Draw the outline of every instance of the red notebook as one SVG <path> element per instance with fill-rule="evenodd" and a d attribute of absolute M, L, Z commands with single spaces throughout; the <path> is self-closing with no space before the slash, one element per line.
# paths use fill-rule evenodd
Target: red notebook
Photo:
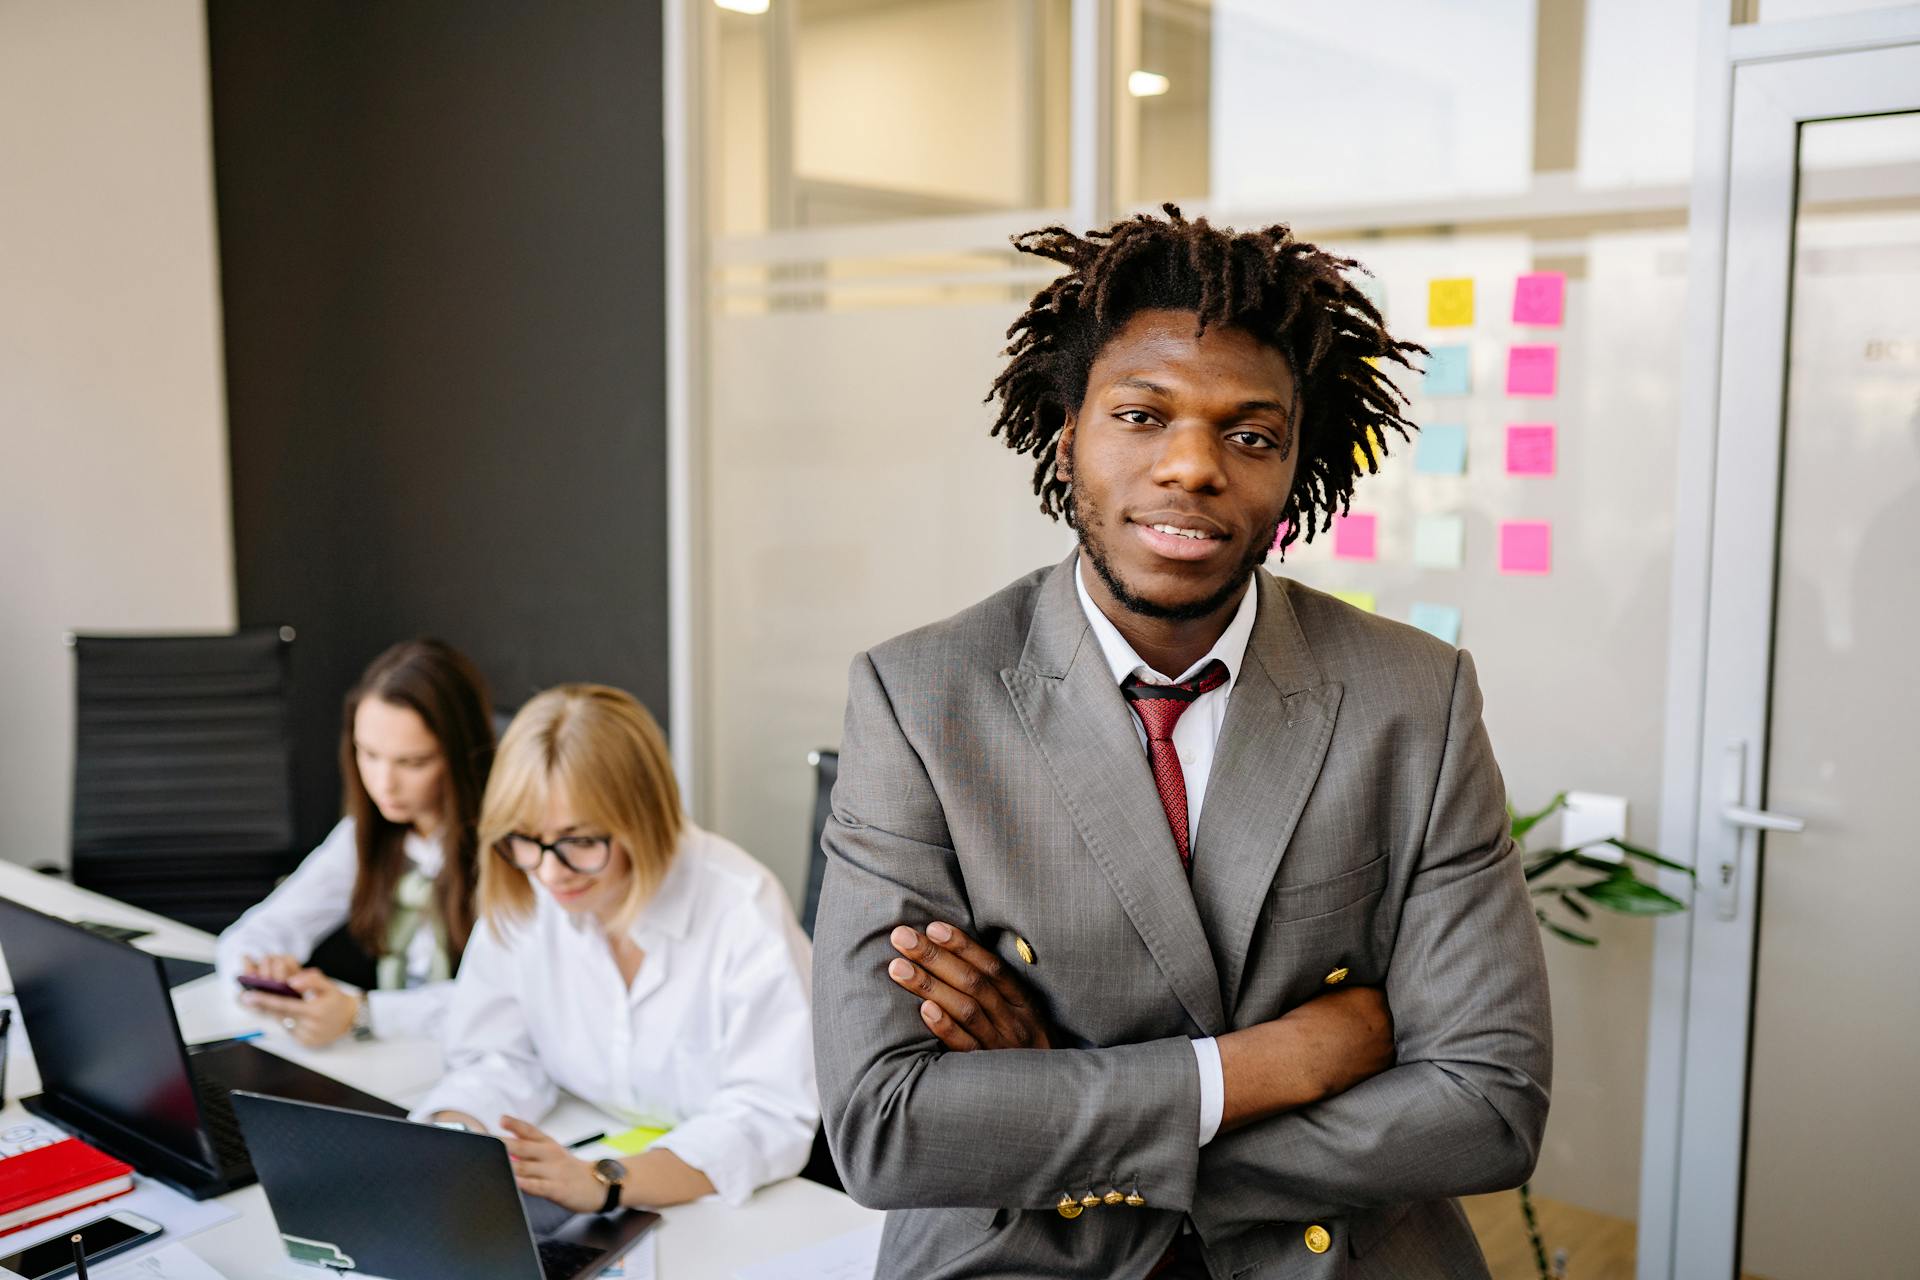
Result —
<path fill-rule="evenodd" d="M 77 1139 L 69 1138 L 0 1159 L 0 1233 L 9 1232 L 131 1191 L 133 1168 Z"/>

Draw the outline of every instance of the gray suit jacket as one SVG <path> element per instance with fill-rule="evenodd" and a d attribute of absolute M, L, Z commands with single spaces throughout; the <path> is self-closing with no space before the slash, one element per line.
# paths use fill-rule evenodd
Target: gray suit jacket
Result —
<path fill-rule="evenodd" d="M 1214 1277 L 1485 1277 L 1485 1264 L 1454 1196 L 1517 1186 L 1533 1169 L 1548 1106 L 1550 1027 L 1545 967 L 1468 654 L 1262 570 L 1256 623 L 1219 738 L 1186 879 L 1128 710 L 1075 596 L 1072 556 L 948 620 L 884 643 L 854 661 L 814 951 L 816 1058 L 829 1142 L 852 1197 L 889 1210 L 879 1267 L 882 1277 L 1144 1276 L 1191 1217 Z M 1348 982 L 1383 985 L 1396 1023 L 1397 1066 L 1338 1097 L 1197 1143 L 1198 1073 L 1190 1041 L 1273 1019 L 1321 993 L 1337 969 Z M 1057 1031 L 1055 1049 L 944 1053 L 919 1020 L 915 1001 L 885 977 L 892 926 L 950 920 L 996 951 L 1042 1000 Z M 1113 1191 L 1143 1199 L 1062 1216 L 1059 1200 Z"/>

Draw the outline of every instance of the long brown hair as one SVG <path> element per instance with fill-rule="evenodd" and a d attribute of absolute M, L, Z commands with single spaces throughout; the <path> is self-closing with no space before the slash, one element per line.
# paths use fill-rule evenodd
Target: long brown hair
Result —
<path fill-rule="evenodd" d="M 415 711 L 436 739 L 446 764 L 438 828 L 443 862 L 435 884 L 435 906 L 446 933 L 450 964 L 456 967 L 475 923 L 479 808 L 495 745 L 487 693 L 483 679 L 469 659 L 439 639 L 420 639 L 398 643 L 377 656 L 345 698 L 339 750 L 344 814 L 353 820 L 357 855 L 357 875 L 350 900 L 348 926 L 352 938 L 371 956 L 378 958 L 387 949 L 387 930 L 397 884 L 408 866 L 402 846 L 407 829 L 384 818 L 360 777 L 354 742 L 354 721 L 360 703 L 369 696 Z"/>

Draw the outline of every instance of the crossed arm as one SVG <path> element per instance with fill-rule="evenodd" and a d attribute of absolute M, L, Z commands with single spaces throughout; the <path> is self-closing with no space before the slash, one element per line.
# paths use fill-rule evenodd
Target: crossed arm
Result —
<path fill-rule="evenodd" d="M 1149 1204 L 1190 1212 L 1203 1231 L 1307 1219 L 1518 1184 L 1537 1158 L 1550 1062 L 1544 966 L 1514 848 L 1505 831 L 1504 793 L 1484 730 L 1471 662 L 1462 654 L 1421 862 L 1410 887 L 1384 992 L 1342 991 L 1219 1039 L 1226 1098 L 1222 1133 L 1203 1150 L 1197 1146 L 1198 1071 L 1184 1038 L 1090 1050 L 1054 1050 L 1043 1019 L 1003 965 L 951 924 L 970 915 L 936 796 L 869 660 L 856 660 L 822 907 L 819 956 L 843 957 L 835 970 L 816 966 L 821 1094 L 837 1160 L 855 1198 L 882 1206 L 990 1204 L 1048 1208 L 1058 1187 L 1152 1177 Z M 892 1007 L 873 997 L 881 969 L 917 999 L 896 992 Z M 913 922 L 945 923 L 942 940 Z"/>

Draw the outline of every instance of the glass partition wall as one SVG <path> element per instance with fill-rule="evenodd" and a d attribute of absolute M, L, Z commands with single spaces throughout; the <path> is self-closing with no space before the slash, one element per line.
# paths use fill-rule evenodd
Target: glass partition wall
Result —
<path fill-rule="evenodd" d="M 1657 843 L 1671 541 L 1682 376 L 1697 13 L 1653 0 L 1273 5 L 1250 0 L 687 0 L 705 79 L 698 100 L 702 358 L 693 541 L 702 581 L 696 632 L 697 814 L 775 868 L 798 898 L 806 876 L 813 791 L 808 750 L 838 744 L 848 660 L 888 636 L 953 613 L 1071 549 L 1070 534 L 1039 515 L 1029 463 L 989 436 L 988 392 L 1008 324 L 1051 270 L 1009 251 L 1008 236 L 1057 221 L 1085 226 L 1166 200 L 1230 226 L 1279 222 L 1368 266 L 1394 331 L 1433 348 L 1437 367 L 1401 381 L 1424 432 L 1417 446 L 1391 441 L 1382 472 L 1360 485 L 1351 521 L 1268 567 L 1448 636 L 1475 653 L 1512 802 L 1527 810 L 1570 788 L 1626 798 L 1629 836 Z M 1550 944 L 1558 1035 L 1555 1107 L 1537 1180 L 1550 1243 L 1574 1252 L 1582 1278 L 1632 1274 L 1652 941 L 1644 922 L 1593 920 L 1594 950 Z M 1498 1275 L 1533 1275 L 1515 1200 L 1502 1195 L 1471 1206 Z"/>

